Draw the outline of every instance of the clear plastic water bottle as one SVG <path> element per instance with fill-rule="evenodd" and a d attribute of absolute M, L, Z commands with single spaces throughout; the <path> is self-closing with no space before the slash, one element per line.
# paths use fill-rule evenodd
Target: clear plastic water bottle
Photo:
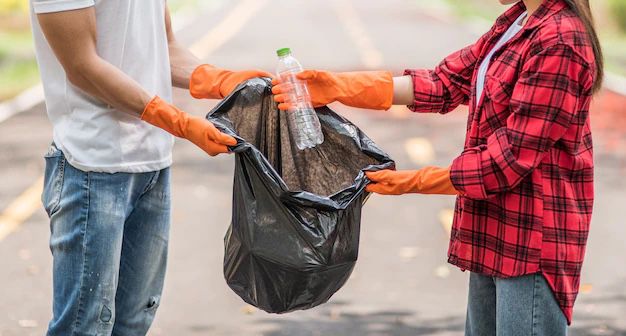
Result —
<path fill-rule="evenodd" d="M 287 118 L 292 139 L 296 144 L 297 148 L 301 150 L 314 147 L 324 142 L 324 138 L 319 120 L 313 107 L 306 83 L 297 79 L 296 75 L 304 70 L 301 65 L 295 57 L 293 57 L 289 48 L 278 49 L 277 53 L 279 60 L 277 68 L 277 74 L 283 82 L 291 84 L 292 89 L 288 95 L 287 102 L 291 103 L 291 108 L 287 112 Z"/>

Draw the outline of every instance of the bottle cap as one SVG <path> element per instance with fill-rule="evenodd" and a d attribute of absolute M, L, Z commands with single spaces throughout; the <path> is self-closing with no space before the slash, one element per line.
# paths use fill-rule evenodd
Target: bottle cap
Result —
<path fill-rule="evenodd" d="M 287 55 L 291 54 L 291 52 L 290 48 L 280 48 L 282 49 L 278 49 L 277 52 L 276 52 L 279 57 L 287 56 Z"/>

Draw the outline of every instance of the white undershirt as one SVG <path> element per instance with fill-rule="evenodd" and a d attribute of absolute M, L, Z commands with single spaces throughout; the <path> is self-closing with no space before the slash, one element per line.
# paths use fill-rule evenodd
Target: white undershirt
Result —
<path fill-rule="evenodd" d="M 497 43 L 485 58 L 481 64 L 477 75 L 476 94 L 476 107 L 482 99 L 482 97 L 486 75 L 492 58 L 495 53 L 505 44 L 514 37 L 517 33 L 521 31 L 523 27 L 523 22 L 528 12 L 524 12 L 511 26 L 503 35 Z"/>

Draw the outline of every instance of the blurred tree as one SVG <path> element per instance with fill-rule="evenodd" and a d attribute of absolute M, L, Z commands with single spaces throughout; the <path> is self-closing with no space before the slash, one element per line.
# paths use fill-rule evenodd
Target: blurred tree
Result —
<path fill-rule="evenodd" d="M 28 5 L 28 0 L 0 0 L 0 14 L 5 14 L 15 12 L 26 12 L 28 9 L 29 3 Z"/>
<path fill-rule="evenodd" d="M 626 0 L 610 0 L 611 11 L 612 11 L 615 18 L 617 24 L 622 30 L 622 31 L 626 32 Z"/>

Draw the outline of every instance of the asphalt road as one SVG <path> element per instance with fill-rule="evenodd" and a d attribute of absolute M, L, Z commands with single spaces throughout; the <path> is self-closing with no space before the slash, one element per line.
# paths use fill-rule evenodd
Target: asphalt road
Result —
<path fill-rule="evenodd" d="M 329 303 L 312 310 L 277 316 L 258 311 L 244 304 L 226 285 L 222 275 L 223 237 L 229 224 L 232 189 L 233 158 L 228 155 L 210 159 L 188 142 L 177 141 L 173 171 L 173 208 L 170 259 L 164 296 L 151 335 L 240 335 L 289 336 L 322 335 L 344 336 L 381 335 L 462 335 L 467 291 L 467 274 L 446 264 L 447 235 L 446 216 L 455 201 L 449 197 L 406 196 L 402 197 L 372 197 L 364 209 L 359 263 L 350 281 Z M 359 1 L 337 0 L 224 0 L 191 13 L 178 36 L 208 62 L 223 67 L 238 69 L 253 67 L 273 71 L 276 63 L 275 49 L 288 46 L 306 67 L 346 71 L 374 68 L 389 69 L 399 74 L 406 67 L 432 67 L 447 54 L 477 39 L 475 29 L 428 13 L 416 0 Z M 29 206 L 36 210 L 0 242 L 0 336 L 43 335 L 51 313 L 51 258 L 48 248 L 49 227 L 45 213 L 27 190 L 37 182 L 43 172 L 43 156 L 51 139 L 51 130 L 42 105 L 0 123 L 0 210 L 10 208 L 29 213 Z M 626 335 L 626 242 L 626 226 L 622 217 L 626 196 L 626 155 L 622 146 L 615 147 L 615 139 L 626 139 L 625 132 L 595 132 L 597 168 L 597 199 L 580 294 L 570 335 Z M 448 115 L 415 115 L 400 107 L 386 113 L 350 109 L 340 106 L 332 107 L 358 125 L 396 160 L 402 169 L 418 168 L 424 164 L 447 165 L 460 151 L 465 130 L 466 111 L 461 109 Z M 187 111 L 204 115 L 216 102 L 192 100 L 185 91 L 176 91 L 176 103 Z M 22 194 L 23 204 L 14 202 Z"/>

